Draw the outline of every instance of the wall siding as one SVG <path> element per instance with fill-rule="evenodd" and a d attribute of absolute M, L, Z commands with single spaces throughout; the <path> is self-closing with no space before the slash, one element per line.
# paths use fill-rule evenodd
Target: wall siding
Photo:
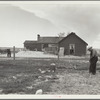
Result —
<path fill-rule="evenodd" d="M 37 47 L 37 51 L 41 51 L 41 44 L 33 43 L 26 43 L 25 42 L 24 47 L 26 47 L 26 49 L 32 50 L 32 51 L 36 49 Z"/>

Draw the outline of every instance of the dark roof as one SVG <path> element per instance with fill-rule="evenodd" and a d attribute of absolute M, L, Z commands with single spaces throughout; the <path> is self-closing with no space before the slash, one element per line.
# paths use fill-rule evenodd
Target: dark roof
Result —
<path fill-rule="evenodd" d="M 71 35 L 75 35 L 77 37 L 87 45 L 89 45 L 87 43 L 78 36 L 73 32 L 72 32 L 65 37 L 40 37 L 38 41 L 35 41 L 27 40 L 23 43 L 58 43 L 69 37 Z"/>
<path fill-rule="evenodd" d="M 40 37 L 38 41 L 38 43 L 57 43 L 65 37 Z"/>
<path fill-rule="evenodd" d="M 37 43 L 37 41 L 26 40 L 24 43 Z"/>
<path fill-rule="evenodd" d="M 27 43 L 57 43 L 65 37 L 40 37 L 38 41 L 34 41 L 28 40 L 25 41 L 24 44 Z"/>
<path fill-rule="evenodd" d="M 73 32 L 72 32 L 69 34 L 60 41 L 58 42 L 60 42 L 67 38 L 71 35 L 75 35 L 77 37 L 83 42 L 87 45 L 88 45 L 85 41 L 78 36 Z"/>

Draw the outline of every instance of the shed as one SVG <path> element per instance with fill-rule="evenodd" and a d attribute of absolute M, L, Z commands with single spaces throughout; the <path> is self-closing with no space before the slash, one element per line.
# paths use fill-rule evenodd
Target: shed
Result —
<path fill-rule="evenodd" d="M 59 48 L 63 48 L 64 50 L 64 55 L 72 55 L 79 56 L 86 55 L 86 49 L 88 44 L 86 42 L 73 32 L 72 32 L 69 34 L 60 41 L 59 42 Z"/>

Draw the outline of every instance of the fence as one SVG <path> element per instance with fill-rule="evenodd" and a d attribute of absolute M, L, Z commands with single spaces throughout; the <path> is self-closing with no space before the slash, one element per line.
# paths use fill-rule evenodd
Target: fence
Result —
<path fill-rule="evenodd" d="M 45 48 L 44 52 L 47 53 L 49 53 L 57 55 L 57 47 L 48 47 L 46 48 Z"/>

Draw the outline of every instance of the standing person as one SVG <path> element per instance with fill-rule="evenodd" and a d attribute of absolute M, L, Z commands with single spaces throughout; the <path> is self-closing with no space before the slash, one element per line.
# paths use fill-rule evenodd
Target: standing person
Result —
<path fill-rule="evenodd" d="M 11 53 L 10 49 L 7 49 L 7 57 L 11 57 Z"/>
<path fill-rule="evenodd" d="M 89 63 L 90 61 L 89 73 L 93 74 L 94 76 L 96 73 L 96 64 L 98 60 L 98 58 L 97 51 L 95 50 L 91 47 L 88 48 L 88 49 L 90 52 L 90 58 Z"/>

